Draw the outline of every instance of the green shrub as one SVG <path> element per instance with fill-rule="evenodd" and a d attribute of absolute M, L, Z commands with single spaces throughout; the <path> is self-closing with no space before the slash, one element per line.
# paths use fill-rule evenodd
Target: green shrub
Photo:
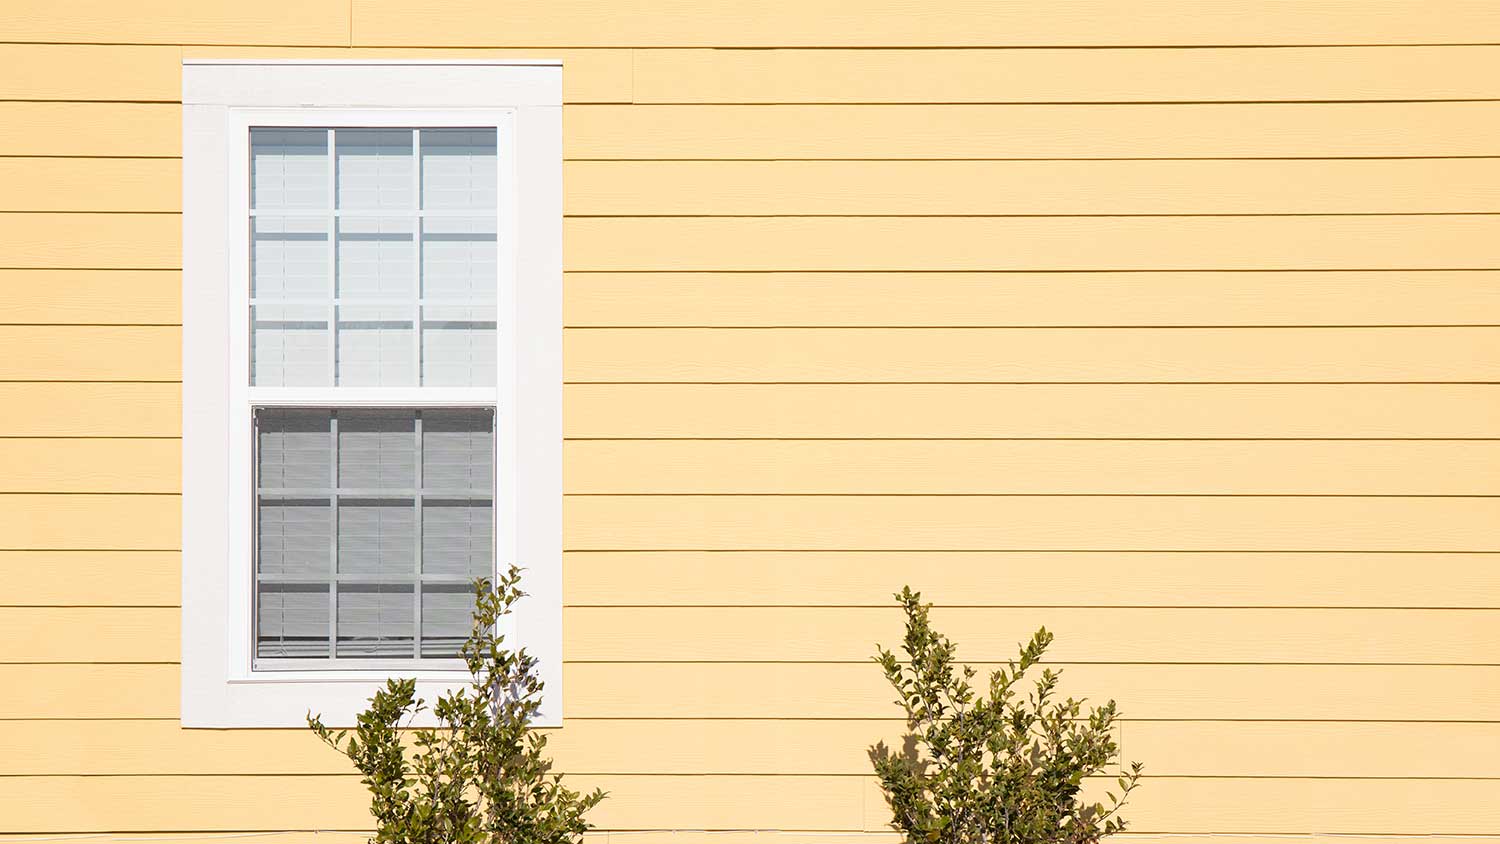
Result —
<path fill-rule="evenodd" d="M 519 569 L 512 567 L 493 589 L 486 580 L 477 581 L 472 631 L 461 651 L 472 678 L 470 685 L 442 696 L 431 709 L 440 729 L 407 730 L 404 742 L 402 727 L 425 708 L 412 679 L 391 680 L 372 697 L 369 708 L 359 715 L 352 735 L 346 730 L 332 731 L 309 712 L 308 723 L 324 742 L 348 756 L 372 793 L 371 811 L 376 823 L 375 844 L 570 844 L 591 828 L 583 816 L 606 796 L 598 790 L 585 796 L 564 787 L 544 755 L 546 735 L 529 728 L 540 707 L 541 681 L 536 672 L 536 660 L 523 650 L 506 650 L 494 627 L 521 597 Z"/>
<path fill-rule="evenodd" d="M 1019 687 L 1025 673 L 1040 661 L 1053 636 L 1042 627 L 1020 651 L 1019 659 L 992 673 L 987 694 L 973 689 L 974 668 L 954 665 L 955 644 L 931 628 L 928 606 L 908 587 L 895 596 L 906 612 L 905 659 L 881 647 L 876 657 L 906 713 L 908 734 L 899 753 L 880 743 L 870 753 L 893 816 L 892 825 L 911 842 L 949 844 L 1091 844 L 1126 827 L 1118 812 L 1139 781 L 1141 764 L 1132 764 L 1103 802 L 1087 802 L 1079 795 L 1086 777 L 1098 775 L 1118 760 L 1118 749 L 1111 732 L 1118 715 L 1113 701 L 1085 711 L 1082 700 L 1055 700 L 1060 673 L 1045 669 L 1029 692 Z"/>

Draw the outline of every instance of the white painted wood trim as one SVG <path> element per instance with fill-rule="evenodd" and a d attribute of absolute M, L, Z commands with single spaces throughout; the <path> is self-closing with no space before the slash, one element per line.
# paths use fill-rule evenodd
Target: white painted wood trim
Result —
<path fill-rule="evenodd" d="M 561 102 L 561 67 L 559 63 L 429 62 L 413 63 L 360 61 L 232 62 L 219 60 L 184 63 L 183 104 L 215 104 L 236 107 L 300 108 L 304 107 L 435 108 L 505 108 L 521 106 L 555 106 Z"/>
<path fill-rule="evenodd" d="M 192 60 L 184 61 L 183 260 L 183 499 L 182 722 L 185 727 L 301 727 L 308 711 L 320 712 L 329 724 L 349 725 L 387 673 L 367 670 L 252 671 L 250 661 L 251 437 L 248 408 L 254 404 L 494 404 L 497 408 L 497 467 L 514 467 L 496 478 L 497 565 L 517 561 L 527 569 L 522 586 L 529 593 L 512 619 L 514 635 L 537 659 L 547 689 L 538 726 L 560 725 L 562 708 L 561 571 L 561 236 L 561 67 L 556 62 L 430 62 Z M 247 127 L 252 125 L 497 125 L 500 131 L 500 208 L 501 267 L 498 330 L 511 329 L 498 350 L 498 388 L 423 390 L 400 395 L 379 390 L 249 389 L 245 222 L 248 166 Z M 392 672 L 419 678 L 420 693 L 429 700 L 465 677 L 463 671 Z"/>

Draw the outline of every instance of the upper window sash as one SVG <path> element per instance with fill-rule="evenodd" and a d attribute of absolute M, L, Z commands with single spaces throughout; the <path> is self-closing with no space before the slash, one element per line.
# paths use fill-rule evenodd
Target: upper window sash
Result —
<path fill-rule="evenodd" d="M 516 379 L 515 344 L 506 340 L 515 336 L 518 242 L 516 109 L 372 109 L 316 108 L 285 109 L 233 108 L 228 110 L 229 160 L 228 207 L 241 210 L 239 236 L 229 238 L 230 297 L 231 401 L 237 405 L 277 403 L 284 397 L 297 403 L 342 401 L 347 393 L 351 400 L 408 403 L 506 405 L 514 401 L 513 388 Z M 253 204 L 251 200 L 251 128 L 272 127 L 331 129 L 360 127 L 401 129 L 493 127 L 496 131 L 496 206 L 495 387 L 437 387 L 415 383 L 403 386 L 333 384 L 303 387 L 258 385 L 251 382 L 251 261 Z M 335 174 L 337 160 L 328 160 L 326 208 L 307 211 L 334 219 L 337 211 Z M 360 209 L 360 217 L 420 219 L 418 201 L 410 209 L 386 210 Z M 335 258 L 337 231 L 326 232 L 330 269 Z M 413 180 L 414 201 L 420 197 L 420 164 L 417 160 Z M 330 341 L 337 328 L 330 322 Z"/>

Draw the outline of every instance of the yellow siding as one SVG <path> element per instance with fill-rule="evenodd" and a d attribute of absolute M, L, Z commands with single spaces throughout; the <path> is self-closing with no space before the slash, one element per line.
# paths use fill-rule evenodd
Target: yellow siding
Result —
<path fill-rule="evenodd" d="M 180 557 L 176 551 L 52 551 L 0 551 L 0 575 L 7 584 L 6 604 L 13 607 L 98 606 L 108 607 L 177 606 L 180 601 Z"/>
<path fill-rule="evenodd" d="M 246 830 L 325 824 L 334 829 L 356 829 L 366 818 L 365 794 L 355 775 L 308 777 L 8 777 L 7 819 L 18 828 L 42 833 L 110 825 L 121 831 L 153 831 L 185 820 L 201 829 Z M 1239 782 L 1211 779 L 1161 779 L 1132 802 L 1139 829 L 1152 831 L 1174 816 L 1190 829 L 1201 830 L 1224 822 L 1242 824 L 1257 816 L 1258 806 L 1277 806 L 1266 833 L 1298 833 L 1322 818 L 1348 829 L 1371 823 L 1407 833 L 1484 834 L 1492 815 L 1485 801 L 1494 785 L 1482 780 L 1381 780 L 1347 779 L 1306 780 L 1274 778 Z M 662 805 L 675 804 L 687 829 L 747 829 L 759 822 L 781 829 L 878 830 L 884 826 L 885 810 L 874 777 L 760 776 L 660 776 L 590 775 L 575 778 L 579 787 L 603 787 L 614 797 L 599 807 L 597 820 L 615 830 L 650 829 Z"/>
<path fill-rule="evenodd" d="M 1150 665 L 1073 665 L 1066 668 L 1070 694 L 1101 700 L 1112 698 L 1129 707 L 1130 719 L 1220 721 L 1226 711 L 1246 721 L 1491 721 L 1500 700 L 1500 667 L 1489 665 Z M 888 684 L 866 664 L 752 663 L 569 663 L 565 667 L 564 719 L 706 719 L 851 720 L 890 719 L 894 714 Z M 0 708 L 0 718 L 24 720 L 79 719 L 175 719 L 178 711 L 178 669 L 176 664 L 0 664 L 0 679 L 13 691 Z M 97 694 L 100 687 L 112 690 L 108 697 Z"/>
<path fill-rule="evenodd" d="M 573 161 L 566 168 L 570 215 L 954 215 L 1277 214 L 1487 212 L 1500 208 L 1500 162 L 1494 159 L 1322 160 L 1184 161 L 1067 160 L 1053 161 Z M 57 210 L 85 210 L 85 205 Z"/>
<path fill-rule="evenodd" d="M 602 438 L 744 437 L 753 438 L 1251 438 L 1484 438 L 1494 435 L 1492 419 L 1500 410 L 1500 390 L 1493 385 L 1441 384 L 905 384 L 637 384 L 574 384 L 565 392 L 565 431 L 569 437 Z"/>
<path fill-rule="evenodd" d="M 914 6 L 901 0 L 880 0 L 853 6 L 835 0 L 735 2 L 708 9 L 688 0 L 657 0 L 625 6 L 601 0 L 525 0 L 497 9 L 482 0 L 454 0 L 420 10 L 393 0 L 354 0 L 352 41 L 354 45 L 415 43 L 438 46 L 481 46 L 503 41 L 554 46 L 597 44 L 628 46 L 937 46 L 1140 45 L 1463 43 L 1500 41 L 1500 12 L 1486 4 L 1453 0 L 1374 0 L 1357 4 L 1320 0 L 1290 6 L 1246 4 L 1229 0 L 1128 3 L 1088 0 L 1060 7 L 1017 0 L 949 0 L 940 5 Z"/>
<path fill-rule="evenodd" d="M 985 329 L 905 328 L 724 330 L 720 329 L 604 329 L 571 331 L 565 338 L 565 378 L 574 382 L 813 383 L 1222 382 L 1500 382 L 1500 327 L 1405 327 L 1350 329 L 1298 328 L 1225 330 L 1219 329 Z M 146 336 L 107 335 L 101 328 L 100 342 L 149 342 Z M 165 343 L 172 335 L 162 331 L 158 339 Z"/>
<path fill-rule="evenodd" d="M 814 103 L 1197 102 L 1487 98 L 1494 94 L 1487 77 L 1500 70 L 1500 46 L 1427 47 L 1214 48 L 1163 50 L 1115 49 L 850 49 L 776 50 L 643 49 L 634 51 L 635 103 Z M 1197 19 L 1204 7 L 1196 3 L 1187 14 Z"/>
<path fill-rule="evenodd" d="M 567 556 L 565 589 L 573 606 L 711 606 L 728 593 L 737 607 L 876 606 L 888 603 L 894 583 L 918 582 L 928 599 L 948 604 L 963 603 L 966 596 L 991 596 L 1009 606 L 1044 606 L 1064 593 L 1077 606 L 1196 607 L 1474 607 L 1500 587 L 1500 555 L 1489 553 L 1424 553 L 1184 552 L 977 551 L 959 552 L 885 551 L 619 552 L 574 552 Z"/>
<path fill-rule="evenodd" d="M 1500 274 L 1490 271 L 1285 271 L 1279 272 L 991 273 L 574 273 L 567 275 L 567 318 L 571 326 L 996 326 L 1431 325 L 1500 323 Z"/>
<path fill-rule="evenodd" d="M 1149 766 L 1125 843 L 1342 842 L 1352 835 L 1496 836 L 1500 748 L 1500 355 L 1500 11 L 1469 0 L 1025 3 L 987 0 L 617 4 L 599 0 L 78 3 L 17 0 L 0 23 L 0 506 L 0 838 L 107 833 L 206 844 L 212 834 L 255 832 L 285 844 L 362 840 L 364 797 L 342 761 L 301 731 L 183 731 L 178 725 L 181 57 L 555 57 L 565 62 L 566 351 L 565 726 L 551 734 L 560 769 L 611 790 L 589 844 L 894 843 L 863 751 L 901 728 L 869 652 L 901 632 L 889 593 L 907 581 L 924 590 L 971 660 L 1000 660 L 1037 624 L 1055 629 L 1069 692 L 1120 701 L 1124 752 Z"/>
<path fill-rule="evenodd" d="M 1500 115 L 1500 102 L 1349 102 L 1318 104 L 1251 103 L 1247 104 L 1001 105 L 768 105 L 580 106 L 570 111 L 563 150 L 572 159 L 645 159 L 886 158 L 910 159 L 1127 157 L 1131 158 L 1493 155 L 1485 136 Z"/>
<path fill-rule="evenodd" d="M 1048 611 L 1049 625 L 1070 634 L 1048 654 L 1061 663 L 1111 663 L 1382 664 L 1387 662 L 1461 664 L 1500 649 L 1500 610 L 1410 609 L 1346 609 L 1337 613 L 1319 609 L 1209 608 L 1061 608 Z M 824 607 L 646 608 L 573 607 L 564 612 L 570 638 L 569 659 L 581 662 L 750 662 L 867 663 L 877 640 L 895 647 L 901 619 L 895 608 Z M 23 664 L 66 662 L 84 650 L 98 663 L 176 662 L 179 645 L 178 608 L 169 607 L 14 607 L 0 619 L 0 634 L 7 642 L 5 661 Z M 1033 609 L 945 608 L 934 614 L 946 631 L 963 641 L 965 658 L 982 663 L 1004 662 L 1035 629 Z"/>
<path fill-rule="evenodd" d="M 1150 760 L 1162 776 L 1212 775 L 1405 778 L 1422 776 L 1492 778 L 1499 774 L 1500 726 L 1488 724 L 1414 723 L 1133 722 L 1120 728 L 1126 755 Z M 900 735 L 900 720 L 831 721 L 783 720 L 574 720 L 562 731 L 553 731 L 549 745 L 560 770 L 580 774 L 629 770 L 641 774 L 868 775 L 868 746 Z M 4 772 L 8 776 L 110 775 L 347 774 L 346 759 L 315 742 L 307 742 L 304 730 L 181 731 L 170 721 L 0 722 L 0 736 L 8 750 Z"/>

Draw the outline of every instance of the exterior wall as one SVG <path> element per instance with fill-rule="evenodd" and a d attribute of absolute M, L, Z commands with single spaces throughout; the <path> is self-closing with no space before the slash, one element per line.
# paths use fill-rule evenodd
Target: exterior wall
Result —
<path fill-rule="evenodd" d="M 87 3 L 11 0 L 0 30 L 0 424 L 0 832 L 21 835 L 161 834 L 199 841 L 231 833 L 363 829 L 364 791 L 338 758 L 302 731 L 184 731 L 178 728 L 180 59 L 185 56 L 470 56 L 495 53 L 565 59 L 567 331 L 566 725 L 553 739 L 560 768 L 613 792 L 595 818 L 619 842 L 890 841 L 863 749 L 900 731 L 870 652 L 901 633 L 889 593 L 907 581 L 924 590 L 970 661 L 1002 659 L 1038 623 L 1054 629 L 1069 691 L 1120 701 L 1124 753 L 1149 767 L 1131 815 L 1136 838 L 1500 835 L 1500 828 L 1500 310 L 1500 46 L 1500 20 L 1500 6 L 1456 1 L 1137 2 L 737 3 L 429 0 Z M 263 839 L 310 843 L 310 832 Z"/>

